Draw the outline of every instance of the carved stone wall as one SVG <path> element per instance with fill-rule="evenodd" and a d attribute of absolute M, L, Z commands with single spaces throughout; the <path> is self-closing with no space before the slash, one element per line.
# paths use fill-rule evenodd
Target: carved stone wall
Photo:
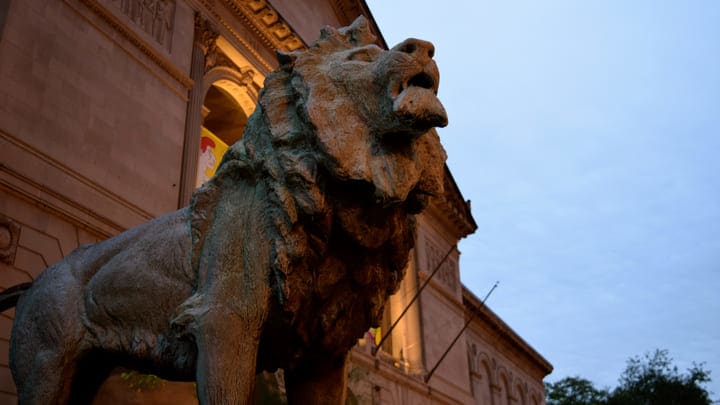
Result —
<path fill-rule="evenodd" d="M 474 397 L 477 404 L 487 404 L 540 405 L 545 404 L 542 380 L 529 374 L 527 370 L 533 368 L 521 357 L 514 356 L 502 345 L 494 345 L 487 341 L 483 340 L 483 337 L 493 339 L 486 334 L 479 335 L 475 332 L 470 332 L 467 342 L 467 359 L 470 371 Z"/>
<path fill-rule="evenodd" d="M 176 2 L 175 0 L 100 0 L 105 4 L 120 12 L 124 16 L 131 21 L 137 27 L 150 37 L 154 39 L 164 50 L 170 51 L 172 47 L 173 30 L 174 26 Z"/>

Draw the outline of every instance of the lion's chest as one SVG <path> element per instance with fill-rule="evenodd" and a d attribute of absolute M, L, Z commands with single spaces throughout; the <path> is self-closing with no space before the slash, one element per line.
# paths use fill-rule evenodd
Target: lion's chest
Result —
<path fill-rule="evenodd" d="M 265 333 L 261 347 L 269 347 L 271 351 L 262 350 L 260 358 L 264 363 L 261 367 L 267 369 L 281 368 L 294 369 L 308 363 L 337 359 L 345 355 L 370 327 L 379 323 L 385 302 L 402 277 L 405 263 L 391 263 L 397 252 L 389 255 L 386 249 L 370 251 L 357 248 L 351 249 L 337 247 L 332 253 L 325 256 L 314 266 L 296 269 L 288 275 L 288 296 L 280 316 L 281 322 L 270 322 Z"/>

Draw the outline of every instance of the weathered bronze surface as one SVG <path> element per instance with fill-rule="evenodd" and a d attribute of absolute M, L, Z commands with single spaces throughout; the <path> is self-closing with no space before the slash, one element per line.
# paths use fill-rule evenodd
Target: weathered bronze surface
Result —
<path fill-rule="evenodd" d="M 385 300 L 399 287 L 415 237 L 415 215 L 423 210 L 430 196 L 441 194 L 445 155 L 433 127 L 447 125 L 446 113 L 436 96 L 439 77 L 431 43 L 410 38 L 387 52 L 376 46 L 365 19 L 359 18 L 349 28 L 323 28 L 320 39 L 305 52 L 279 53 L 280 68 L 268 76 L 256 110 L 248 122 L 243 138 L 229 148 L 215 176 L 194 193 L 191 205 L 96 244 L 83 246 L 46 270 L 21 296 L 14 290 L 9 305 L 19 296 L 11 341 L 10 361 L 21 405 L 87 402 L 113 367 L 122 366 L 176 380 L 197 380 L 198 398 L 202 404 L 241 404 L 251 400 L 256 372 L 284 368 L 290 404 L 344 403 L 346 354 L 369 326 L 379 323 Z"/>

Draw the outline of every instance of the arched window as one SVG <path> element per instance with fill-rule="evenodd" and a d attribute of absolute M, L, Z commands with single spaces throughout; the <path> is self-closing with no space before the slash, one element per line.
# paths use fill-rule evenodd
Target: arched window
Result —
<path fill-rule="evenodd" d="M 477 372 L 472 374 L 473 393 L 476 405 L 492 405 L 493 403 L 492 395 L 493 387 L 493 379 L 492 370 L 488 361 L 486 358 L 479 358 Z"/>

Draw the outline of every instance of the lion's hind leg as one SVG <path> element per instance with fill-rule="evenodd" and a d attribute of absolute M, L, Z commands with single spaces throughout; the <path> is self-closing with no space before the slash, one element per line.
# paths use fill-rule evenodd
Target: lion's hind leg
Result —
<path fill-rule="evenodd" d="M 80 305 L 80 288 L 74 279 L 60 269 L 51 268 L 44 273 L 20 300 L 16 309 L 10 344 L 10 364 L 17 389 L 19 404 L 66 404 L 70 402 L 73 380 L 77 372 L 78 362 L 88 348 L 85 329 L 78 312 Z"/>
<path fill-rule="evenodd" d="M 59 339 L 57 335 L 51 340 L 38 336 L 31 337 L 22 343 L 13 342 L 14 355 L 11 361 L 13 375 L 17 385 L 18 401 L 19 405 L 50 404 L 90 404 L 100 386 L 112 370 L 114 363 L 110 357 L 95 351 L 88 351 L 82 334 L 72 332 Z"/>
<path fill-rule="evenodd" d="M 66 404 L 70 402 L 72 383 L 76 370 L 75 358 L 58 350 L 43 350 L 38 352 L 30 359 L 31 363 L 23 372 L 14 373 L 17 386 L 18 401 L 19 405 L 52 404 Z"/>

